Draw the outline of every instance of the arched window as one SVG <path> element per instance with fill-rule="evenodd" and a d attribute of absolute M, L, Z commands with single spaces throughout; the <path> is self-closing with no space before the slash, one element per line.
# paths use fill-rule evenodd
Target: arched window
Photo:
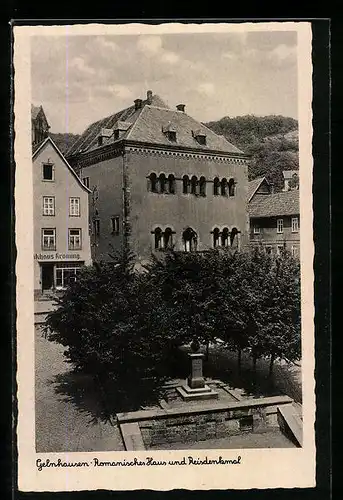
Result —
<path fill-rule="evenodd" d="M 155 173 L 151 173 L 149 177 L 150 185 L 150 190 L 153 192 L 157 192 L 157 177 Z"/>
<path fill-rule="evenodd" d="M 220 232 L 219 228 L 215 228 L 212 233 L 213 235 L 213 248 L 216 248 L 218 245 Z"/>
<path fill-rule="evenodd" d="M 219 191 L 220 181 L 218 177 L 215 177 L 214 180 L 214 185 L 213 183 L 214 189 L 213 194 L 215 195 L 219 195 Z"/>
<path fill-rule="evenodd" d="M 160 193 L 164 193 L 166 190 L 166 178 L 165 174 L 161 173 L 159 177 L 159 184 L 160 190 L 159 188 Z"/>
<path fill-rule="evenodd" d="M 220 185 L 221 187 L 221 194 L 222 196 L 226 196 L 227 183 L 227 179 L 225 178 L 224 177 L 221 181 Z"/>
<path fill-rule="evenodd" d="M 182 237 L 183 237 L 184 246 L 184 250 L 187 252 L 194 251 L 197 249 L 197 235 L 195 231 L 192 228 L 188 227 L 183 233 Z"/>
<path fill-rule="evenodd" d="M 197 194 L 197 187 L 198 181 L 197 183 L 197 178 L 196 176 L 192 176 L 191 181 L 191 194 Z"/>
<path fill-rule="evenodd" d="M 229 242 L 229 230 L 226 226 L 225 228 L 223 228 L 221 235 L 221 246 L 226 247 L 228 246 Z"/>
<path fill-rule="evenodd" d="M 189 184 L 189 179 L 188 175 L 184 175 L 183 178 L 183 192 L 184 194 L 188 194 Z"/>
<path fill-rule="evenodd" d="M 161 228 L 157 227 L 153 232 L 154 236 L 154 248 L 157 249 L 162 249 L 164 241 L 163 240 L 163 234 Z"/>
<path fill-rule="evenodd" d="M 173 174 L 170 174 L 168 177 L 168 190 L 170 194 L 175 194 L 175 178 Z"/>
<path fill-rule="evenodd" d="M 230 242 L 231 246 L 232 246 L 236 248 L 238 247 L 238 234 L 239 232 L 235 226 L 231 231 L 230 236 Z"/>
<path fill-rule="evenodd" d="M 234 196 L 235 194 L 235 180 L 232 178 L 231 177 L 228 183 L 228 188 L 229 196 Z"/>
<path fill-rule="evenodd" d="M 167 228 L 166 228 L 163 235 L 164 243 L 164 248 L 172 248 L 173 244 L 173 232 L 171 228 L 169 227 Z"/>
<path fill-rule="evenodd" d="M 201 176 L 199 181 L 200 195 L 202 196 L 206 196 L 206 180 L 204 176 Z"/>

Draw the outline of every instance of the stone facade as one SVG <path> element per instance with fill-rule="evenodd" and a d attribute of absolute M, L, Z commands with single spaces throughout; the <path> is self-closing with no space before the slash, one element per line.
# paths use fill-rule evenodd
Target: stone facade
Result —
<path fill-rule="evenodd" d="M 80 142 L 80 152 L 75 146 L 67 157 L 78 174 L 91 189 L 95 189 L 95 195 L 90 198 L 90 214 L 92 227 L 94 218 L 99 220 L 100 234 L 93 231 L 92 238 L 93 259 L 98 260 L 107 260 L 113 251 L 120 250 L 125 242 L 140 260 L 148 259 L 152 252 L 164 250 L 165 245 L 156 243 L 156 231 L 160 231 L 161 235 L 171 234 L 167 244 L 177 250 L 186 250 L 185 233 L 189 228 L 195 233 L 197 250 L 204 251 L 214 247 L 213 231 L 216 227 L 221 232 L 226 228 L 228 236 L 224 244 L 244 245 L 248 240 L 247 187 L 247 162 L 249 157 L 219 136 L 208 130 L 183 112 L 142 104 L 147 110 L 132 109 L 133 117 L 124 122 L 121 111 L 112 119 L 113 137 L 106 137 L 106 142 L 99 145 L 96 141 L 96 130 L 92 133 L 94 125 L 89 127 Z M 153 189 L 151 175 L 164 176 L 167 182 L 172 175 L 173 189 Z M 225 193 L 215 194 L 214 181 L 216 179 L 234 180 L 234 189 L 230 194 L 227 186 Z M 155 124 L 159 119 L 163 123 L 175 123 L 176 139 L 166 140 L 167 133 L 161 133 L 165 128 Z M 198 144 L 193 131 L 202 126 L 209 137 L 206 145 Z M 116 123 L 128 125 L 122 136 L 116 136 Z M 189 176 L 189 193 L 184 193 L 184 176 Z M 113 232 L 113 218 L 118 221 L 120 230 Z M 191 186 L 192 178 L 197 180 L 193 192 Z M 88 142 L 87 133 L 92 137 Z M 130 139 L 130 133 L 136 140 Z M 123 114 L 130 114 L 130 109 Z M 222 244 L 218 238 L 217 245 Z"/>

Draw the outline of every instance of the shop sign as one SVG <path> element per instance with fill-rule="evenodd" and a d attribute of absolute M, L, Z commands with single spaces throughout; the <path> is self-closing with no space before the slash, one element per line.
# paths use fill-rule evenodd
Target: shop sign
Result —
<path fill-rule="evenodd" d="M 80 258 L 80 254 L 76 253 L 62 253 L 56 252 L 51 254 L 35 253 L 34 256 L 34 260 L 42 260 L 46 261 L 53 260 L 79 260 Z"/>

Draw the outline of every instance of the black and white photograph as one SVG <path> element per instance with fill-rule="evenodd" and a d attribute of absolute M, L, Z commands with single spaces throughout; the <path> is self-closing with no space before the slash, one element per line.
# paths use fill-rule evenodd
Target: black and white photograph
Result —
<path fill-rule="evenodd" d="M 30 457 L 34 477 L 22 479 L 24 490 L 68 490 L 107 487 L 114 473 L 120 476 L 115 489 L 136 488 L 135 479 L 151 489 L 192 488 L 191 484 L 206 487 L 205 474 L 212 475 L 211 487 L 257 487 L 314 485 L 313 276 L 311 168 L 311 54 L 310 29 L 307 23 L 271 23 L 183 26 L 171 25 L 55 26 L 16 27 L 15 36 L 18 71 L 16 105 L 16 156 L 17 276 L 25 272 L 25 290 L 17 292 L 17 302 L 28 306 L 18 309 L 18 439 L 22 449 L 22 475 Z M 244 483 L 244 469 L 257 462 L 266 469 Z M 294 463 L 273 471 L 282 460 Z"/>

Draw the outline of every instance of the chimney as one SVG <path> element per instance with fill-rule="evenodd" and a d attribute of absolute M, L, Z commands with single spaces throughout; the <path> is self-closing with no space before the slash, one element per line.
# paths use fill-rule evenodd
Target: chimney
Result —
<path fill-rule="evenodd" d="M 270 183 L 270 194 L 274 194 L 274 183 Z"/>
<path fill-rule="evenodd" d="M 152 100 L 153 94 L 151 90 L 148 90 L 147 93 L 147 104 L 150 105 L 152 104 Z"/>
<path fill-rule="evenodd" d="M 141 108 L 142 106 L 142 99 L 136 99 L 135 101 L 134 99 L 135 109 L 136 110 L 137 110 Z"/>
<path fill-rule="evenodd" d="M 178 104 L 176 107 L 178 111 L 183 112 L 185 112 L 185 104 Z"/>

